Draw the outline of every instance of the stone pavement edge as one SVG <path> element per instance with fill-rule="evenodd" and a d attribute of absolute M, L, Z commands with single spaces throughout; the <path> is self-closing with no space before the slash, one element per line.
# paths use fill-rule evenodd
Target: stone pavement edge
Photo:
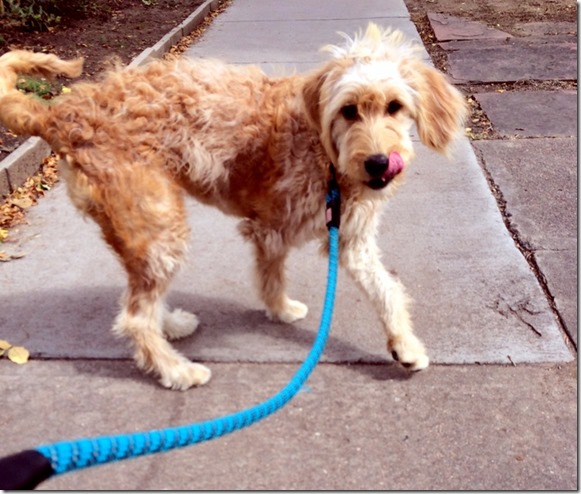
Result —
<path fill-rule="evenodd" d="M 417 331 L 428 347 L 433 365 L 422 373 L 410 375 L 390 361 L 376 316 L 353 284 L 341 272 L 331 337 L 322 362 L 297 398 L 276 415 L 246 430 L 191 448 L 66 474 L 41 484 L 45 489 L 175 489 L 234 490 L 238 489 L 503 490 L 568 490 L 577 489 L 577 355 L 542 287 L 508 230 L 479 160 L 467 138 L 460 141 L 448 161 L 416 142 L 417 158 L 409 170 L 407 182 L 388 205 L 379 238 L 386 266 L 396 270 L 415 301 L 412 311 Z M 2 397 L 0 456 L 53 441 L 179 425 L 249 407 L 282 388 L 307 353 L 317 327 L 324 288 L 326 263 L 310 245 L 293 253 L 289 262 L 290 292 L 310 305 L 310 316 L 294 326 L 269 323 L 250 287 L 251 260 L 249 249 L 236 234 L 235 221 L 194 202 L 187 204 L 193 235 L 191 260 L 175 281 L 168 302 L 197 312 L 202 322 L 197 334 L 175 345 L 189 357 L 206 362 L 215 374 L 209 385 L 182 393 L 165 390 L 134 368 L 126 342 L 116 340 L 109 330 L 125 280 L 120 267 L 100 239 L 95 225 L 78 217 L 60 184 L 30 214 L 30 224 L 21 230 L 17 246 L 26 256 L 1 266 L 0 337 L 30 348 L 33 360 L 22 367 L 0 359 L 0 393 Z M 335 31 L 352 32 L 371 21 L 396 26 L 420 41 L 402 0 L 293 0 L 234 0 L 185 56 L 219 56 L 235 63 L 260 63 L 268 71 L 307 70 L 322 60 L 319 45 L 341 41 Z M 570 306 L 563 318 L 576 322 L 576 308 Z M 523 223 L 533 209 L 523 199 Z M 510 176 L 503 191 L 511 199 Z M 550 202 L 550 193 L 533 198 Z"/>

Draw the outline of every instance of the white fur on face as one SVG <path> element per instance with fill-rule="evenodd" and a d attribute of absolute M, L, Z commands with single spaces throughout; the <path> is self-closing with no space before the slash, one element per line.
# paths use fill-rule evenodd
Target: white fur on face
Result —
<path fill-rule="evenodd" d="M 355 63 L 346 69 L 329 87 L 329 98 L 326 104 L 322 120 L 324 134 L 336 152 L 334 159 L 336 164 L 344 173 L 348 173 L 356 182 L 364 182 L 368 177 L 363 165 L 367 157 L 376 154 L 388 154 L 392 151 L 397 151 L 407 163 L 413 155 L 411 140 L 409 134 L 415 110 L 414 98 L 415 92 L 409 85 L 400 72 L 399 63 L 391 60 L 363 60 Z M 346 105 L 354 105 L 358 106 L 359 117 L 350 122 L 341 115 L 341 108 Z M 387 110 L 389 103 L 398 101 L 403 107 L 392 115 Z"/>
<path fill-rule="evenodd" d="M 338 88 L 339 92 L 344 86 L 348 87 L 359 86 L 369 86 L 376 87 L 388 81 L 400 82 L 403 86 L 404 82 L 395 63 L 391 61 L 375 61 L 372 63 L 357 63 L 347 70 L 338 82 Z"/>
<path fill-rule="evenodd" d="M 392 93 L 392 97 L 411 110 L 414 104 L 415 92 L 401 75 L 398 64 L 391 61 L 374 61 L 370 63 L 357 63 L 345 71 L 341 78 L 336 82 L 336 92 L 337 96 L 351 94 L 356 95 L 364 91 L 368 88 L 375 91 L 380 90 L 387 92 Z"/>

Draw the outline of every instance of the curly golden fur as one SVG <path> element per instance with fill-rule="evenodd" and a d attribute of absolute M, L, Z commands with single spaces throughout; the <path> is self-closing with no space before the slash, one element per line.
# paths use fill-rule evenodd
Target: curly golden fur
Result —
<path fill-rule="evenodd" d="M 463 97 L 439 72 L 423 63 L 416 48 L 397 32 L 370 24 L 366 31 L 346 40 L 342 46 L 327 46 L 332 59 L 311 73 L 277 78 L 267 77 L 259 68 L 228 65 L 217 61 L 153 61 L 141 68 L 117 68 L 106 73 L 98 83 L 76 83 L 69 92 L 48 105 L 14 89 L 18 74 L 79 76 L 83 60 L 63 61 L 55 56 L 16 50 L 0 57 L 0 121 L 16 133 L 41 136 L 60 155 L 63 174 L 73 204 L 100 225 L 105 240 L 117 254 L 128 275 L 128 287 L 113 331 L 132 339 L 137 366 L 158 376 L 163 386 L 183 390 L 209 381 L 210 370 L 181 356 L 167 341 L 192 334 L 198 323 L 196 316 L 178 309 L 170 311 L 164 303 L 164 293 L 186 255 L 189 233 L 184 205 L 184 191 L 204 203 L 241 218 L 239 230 L 255 247 L 257 285 L 269 317 L 289 323 L 306 316 L 307 306 L 286 297 L 284 264 L 289 248 L 315 238 L 326 248 L 325 195 L 331 161 L 336 167 L 342 195 L 341 263 L 375 304 L 386 331 L 388 351 L 405 366 L 415 370 L 426 368 L 429 361 L 422 344 L 413 333 L 404 288 L 382 265 L 375 237 L 380 207 L 399 181 L 414 152 L 409 132 L 415 122 L 422 142 L 439 152 L 445 152 L 461 127 L 465 112 Z"/>

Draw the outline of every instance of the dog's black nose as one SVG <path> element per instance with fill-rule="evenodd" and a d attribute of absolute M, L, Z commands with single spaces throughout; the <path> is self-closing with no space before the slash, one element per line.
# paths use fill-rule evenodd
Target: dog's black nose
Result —
<path fill-rule="evenodd" d="M 364 163 L 365 169 L 371 177 L 382 177 L 385 173 L 388 167 L 389 161 L 388 156 L 383 154 L 375 154 L 377 155 L 372 155 L 367 158 Z"/>

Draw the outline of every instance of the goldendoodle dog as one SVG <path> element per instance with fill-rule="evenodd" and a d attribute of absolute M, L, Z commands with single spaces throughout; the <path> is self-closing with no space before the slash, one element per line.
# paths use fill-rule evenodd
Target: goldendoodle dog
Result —
<path fill-rule="evenodd" d="M 171 311 L 163 300 L 169 284 L 186 255 L 190 231 L 186 221 L 185 193 L 240 219 L 239 231 L 254 247 L 258 290 L 270 318 L 288 323 L 304 318 L 308 307 L 286 295 L 284 265 L 289 249 L 315 238 L 326 251 L 325 198 L 333 164 L 342 196 L 341 211 L 340 262 L 376 307 L 385 328 L 388 352 L 411 371 L 427 368 L 429 361 L 423 345 L 413 333 L 404 287 L 383 267 L 375 239 L 381 207 L 401 178 L 413 155 L 410 130 L 415 122 L 422 143 L 444 154 L 464 124 L 465 108 L 464 98 L 441 74 L 421 60 L 421 48 L 406 40 L 400 32 L 370 24 L 366 31 L 345 39 L 341 46 L 326 46 L 331 59 L 311 73 L 271 78 L 256 67 L 235 66 L 212 60 L 153 61 L 140 68 L 113 68 L 96 83 L 80 82 L 49 104 L 15 90 L 18 74 L 80 76 L 83 60 L 64 61 L 52 55 L 15 50 L 0 57 L 0 122 L 16 133 L 42 137 L 58 155 L 70 198 L 79 210 L 96 221 L 127 272 L 128 285 L 113 332 L 131 338 L 138 367 L 159 377 L 162 386 L 182 390 L 208 382 L 211 370 L 180 355 L 167 341 L 191 335 L 199 324 L 196 315 L 178 309 Z"/>

